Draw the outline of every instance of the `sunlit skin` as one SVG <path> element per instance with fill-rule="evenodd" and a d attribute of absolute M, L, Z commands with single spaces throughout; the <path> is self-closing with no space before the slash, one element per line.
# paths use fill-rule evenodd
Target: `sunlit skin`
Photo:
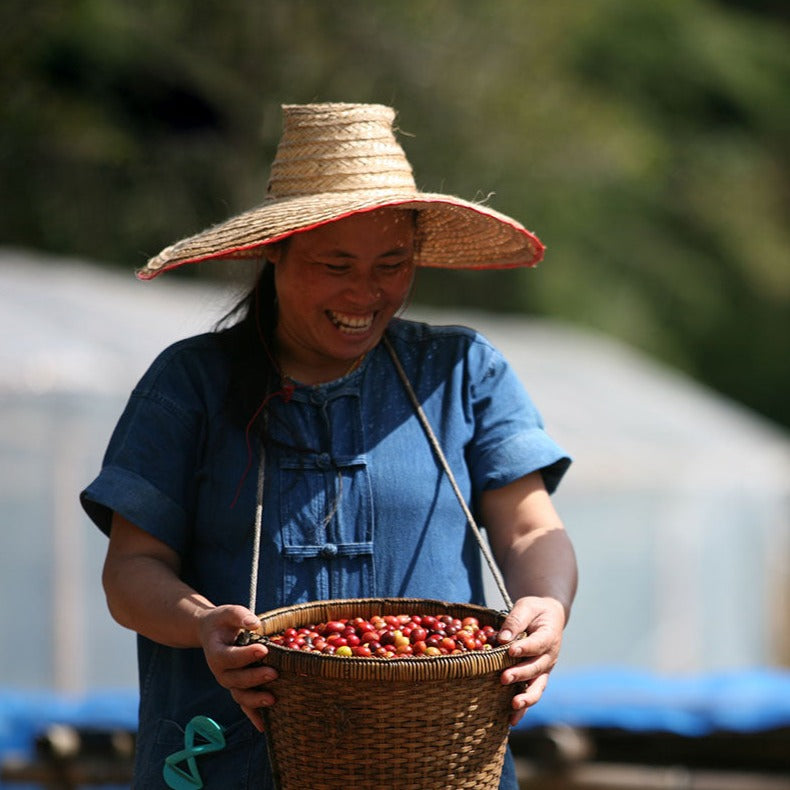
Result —
<path fill-rule="evenodd" d="M 358 359 L 378 344 L 389 322 L 406 300 L 414 278 L 414 221 L 411 212 L 388 208 L 351 216 L 292 236 L 286 245 L 269 250 L 269 258 L 275 265 L 275 284 L 278 298 L 277 351 L 281 368 L 286 375 L 304 384 L 313 384 L 342 377 Z"/>

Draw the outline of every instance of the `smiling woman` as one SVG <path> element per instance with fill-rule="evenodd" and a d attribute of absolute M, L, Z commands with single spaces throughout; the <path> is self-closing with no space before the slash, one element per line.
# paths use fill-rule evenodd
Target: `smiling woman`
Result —
<path fill-rule="evenodd" d="M 513 664 L 500 674 L 502 684 L 514 684 L 511 724 L 539 699 L 557 658 L 576 583 L 574 552 L 549 498 L 571 461 L 544 431 L 540 416 L 504 357 L 473 329 L 435 326 L 399 319 L 418 267 L 495 268 L 535 265 L 543 255 L 541 241 L 516 221 L 482 205 L 417 191 L 411 169 L 392 131 L 393 110 L 379 105 L 323 104 L 285 107 L 285 125 L 264 204 L 161 251 L 138 274 L 143 280 L 186 263 L 238 256 L 265 260 L 253 289 L 215 331 L 177 343 L 161 353 L 135 388 L 108 447 L 100 474 L 81 494 L 85 510 L 110 537 L 103 577 L 109 607 L 116 620 L 139 633 L 141 696 L 135 786 L 162 788 L 165 761 L 183 750 L 185 728 L 197 717 L 209 717 L 223 727 L 224 748 L 198 758 L 203 785 L 269 789 L 274 781 L 266 753 L 261 708 L 277 704 L 278 682 L 264 643 L 236 644 L 237 635 L 260 624 L 255 612 L 306 602 L 342 598 L 421 598 L 485 605 L 480 553 L 464 512 L 474 510 L 485 527 L 514 605 L 500 630 Z M 426 436 L 425 420 L 453 475 L 452 485 Z M 517 788 L 509 757 L 500 780 L 501 790 Z"/>

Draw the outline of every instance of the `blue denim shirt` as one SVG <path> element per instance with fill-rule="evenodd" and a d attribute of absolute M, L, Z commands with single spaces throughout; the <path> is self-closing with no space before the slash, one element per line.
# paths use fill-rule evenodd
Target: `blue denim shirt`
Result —
<path fill-rule="evenodd" d="M 309 600 L 352 597 L 418 597 L 484 604 L 480 552 L 453 491 L 439 467 L 387 350 L 379 344 L 353 373 L 331 383 L 296 388 L 290 400 L 273 399 L 268 427 L 275 442 L 266 447 L 262 533 L 256 607 L 258 611 Z M 173 548 L 182 558 L 182 578 L 216 604 L 248 604 L 257 472 L 259 452 L 225 413 L 228 363 L 215 335 L 207 334 L 176 343 L 158 357 L 134 390 L 111 439 L 100 474 L 80 495 L 87 514 L 108 533 L 113 510 Z M 496 349 L 470 328 L 434 326 L 394 319 L 387 333 L 473 513 L 479 494 L 541 469 L 549 492 L 553 491 L 571 461 L 544 431 L 540 417 L 516 375 Z M 171 649 L 139 636 L 138 647 L 141 698 L 136 781 L 145 788 L 160 787 L 163 757 L 183 747 L 183 727 L 196 714 L 208 715 L 227 728 L 228 747 L 201 762 L 204 782 L 214 769 L 225 787 L 268 788 L 265 746 L 232 699 L 214 680 L 199 649 Z"/>

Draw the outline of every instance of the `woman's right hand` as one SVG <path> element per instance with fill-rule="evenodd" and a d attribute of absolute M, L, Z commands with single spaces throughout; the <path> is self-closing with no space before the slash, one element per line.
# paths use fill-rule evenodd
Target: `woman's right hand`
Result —
<path fill-rule="evenodd" d="M 240 630 L 254 630 L 260 626 L 260 621 L 250 610 L 238 605 L 223 605 L 204 611 L 200 616 L 199 632 L 201 644 L 209 667 L 220 685 L 228 690 L 255 727 L 263 733 L 264 724 L 260 709 L 275 704 L 274 695 L 261 687 L 277 678 L 277 673 L 274 669 L 261 663 L 267 655 L 267 648 L 259 642 L 237 647 L 236 640 Z"/>
<path fill-rule="evenodd" d="M 247 608 L 237 605 L 217 606 L 180 579 L 181 559 L 175 550 L 115 512 L 113 517 L 108 550 L 104 566 L 103 581 L 110 612 L 119 623 L 161 644 L 177 648 L 202 647 L 209 666 L 219 684 L 228 690 L 258 730 L 264 730 L 259 708 L 274 704 L 273 694 L 258 687 L 276 678 L 275 669 L 260 664 L 268 653 L 263 644 L 234 645 L 241 630 L 253 630 L 260 626 L 259 619 Z"/>

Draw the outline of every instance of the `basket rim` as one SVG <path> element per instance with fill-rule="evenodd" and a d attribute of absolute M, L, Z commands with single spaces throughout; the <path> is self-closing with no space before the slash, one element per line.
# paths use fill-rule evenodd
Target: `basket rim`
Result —
<path fill-rule="evenodd" d="M 427 681 L 495 674 L 519 661 L 508 654 L 509 642 L 485 651 L 474 651 L 458 654 L 409 658 L 351 657 L 300 651 L 272 643 L 268 637 L 295 622 L 288 622 L 289 618 L 304 617 L 300 624 L 344 617 L 349 609 L 356 616 L 369 616 L 373 614 L 406 613 L 410 607 L 425 607 L 433 611 L 418 611 L 412 609 L 413 614 L 466 612 L 470 615 L 480 615 L 494 623 L 501 623 L 506 614 L 477 604 L 449 602 L 437 599 L 413 598 L 348 598 L 306 602 L 277 608 L 259 615 L 262 627 L 258 630 L 269 653 L 264 662 L 281 671 L 332 679 L 387 681 Z M 358 609 L 369 607 L 369 615 Z M 321 613 L 321 619 L 307 616 Z"/>
<path fill-rule="evenodd" d="M 326 599 L 302 602 L 283 606 L 268 610 L 258 615 L 262 622 L 283 614 L 323 608 L 327 609 L 342 608 L 359 605 L 363 606 L 376 605 L 387 607 L 402 607 L 406 605 L 425 605 L 446 611 L 448 614 L 457 609 L 472 610 L 488 616 L 503 617 L 508 613 L 503 610 L 496 610 L 479 604 L 463 602 L 452 602 L 440 599 L 416 597 L 369 597 Z"/>

